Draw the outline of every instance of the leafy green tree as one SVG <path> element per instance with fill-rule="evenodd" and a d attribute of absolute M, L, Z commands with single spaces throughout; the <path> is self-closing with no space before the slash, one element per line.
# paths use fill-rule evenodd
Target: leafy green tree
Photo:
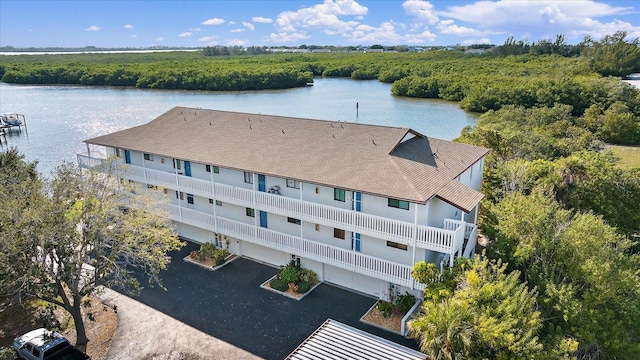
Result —
<path fill-rule="evenodd" d="M 6 196 L 2 212 L 9 217 L 3 217 L 0 229 L 0 272 L 0 290 L 3 295 L 17 294 L 23 297 L 40 299 L 61 307 L 70 313 L 74 321 L 78 346 L 85 346 L 88 340 L 81 310 L 82 299 L 99 291 L 101 286 L 116 287 L 135 291 L 141 287 L 138 278 L 140 272 L 152 284 L 160 284 L 160 271 L 166 268 L 168 260 L 165 256 L 167 251 L 179 249 L 182 245 L 168 219 L 168 210 L 159 199 L 161 195 L 136 189 L 123 189 L 111 176 L 117 170 L 106 167 L 104 173 L 88 172 L 84 174 L 70 164 L 60 166 L 52 179 L 41 183 L 31 178 L 30 165 L 15 161 L 15 154 L 0 154 L 0 173 L 21 173 L 21 169 L 28 169 L 16 187 L 7 186 L 7 181 L 0 182 L 0 190 Z M 25 188 L 34 189 L 26 194 L 17 191 Z"/>
<path fill-rule="evenodd" d="M 625 77 L 634 72 L 640 71 L 640 40 L 636 38 L 627 41 L 627 31 L 618 31 L 616 33 L 604 36 L 599 42 L 586 39 L 586 47 L 583 53 L 591 59 L 591 65 L 596 71 L 604 76 L 612 76 Z"/>
<path fill-rule="evenodd" d="M 499 261 L 494 261 L 476 256 L 475 258 L 452 269 L 454 282 L 444 282 L 450 287 L 448 296 L 438 298 L 427 295 L 420 315 L 409 323 L 410 334 L 417 339 L 423 352 L 433 359 L 499 359 L 534 358 L 542 353 L 543 348 L 538 339 L 538 333 L 542 326 L 540 314 L 535 308 L 537 294 L 535 290 L 529 290 L 526 285 L 520 281 L 518 271 L 507 273 L 507 267 Z M 433 279 L 433 270 L 419 262 L 414 268 L 413 274 L 418 282 L 427 280 L 426 293 L 431 294 L 433 288 L 432 283 L 440 281 Z M 419 275 L 426 275 L 425 279 Z"/>
<path fill-rule="evenodd" d="M 540 337 L 549 348 L 558 348 L 563 341 L 573 339 L 579 343 L 576 353 L 581 358 L 606 356 L 612 358 L 629 358 L 640 350 L 640 331 L 634 321 L 640 316 L 640 273 L 640 257 L 632 252 L 634 244 L 603 221 L 602 217 L 587 213 L 576 213 L 562 209 L 560 205 L 543 195 L 526 196 L 520 193 L 512 193 L 490 208 L 494 236 L 488 250 L 489 257 L 509 261 L 509 271 L 522 271 L 522 278 L 531 286 L 536 286 L 540 292 L 538 299 L 544 327 Z"/>

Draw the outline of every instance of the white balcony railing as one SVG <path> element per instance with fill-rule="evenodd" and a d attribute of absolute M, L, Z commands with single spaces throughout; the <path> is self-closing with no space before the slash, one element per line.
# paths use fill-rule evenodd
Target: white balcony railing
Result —
<path fill-rule="evenodd" d="M 170 213 L 173 220 L 186 224 L 210 230 L 217 228 L 218 233 L 263 246 L 335 266 L 347 270 L 412 288 L 421 289 L 425 286 L 415 282 L 411 276 L 412 267 L 377 258 L 360 253 L 313 241 L 240 222 L 220 217 L 194 210 L 170 205 Z"/>
<path fill-rule="evenodd" d="M 452 259 L 456 252 L 461 253 L 465 237 L 469 237 L 475 225 L 455 220 L 445 219 L 444 228 L 419 225 L 355 211 L 314 203 L 273 194 L 245 189 L 190 177 L 177 175 L 172 172 L 161 171 L 130 165 L 125 176 L 129 179 L 174 190 L 183 191 L 196 195 L 269 212 L 331 227 L 339 228 L 373 237 L 396 242 L 411 246 L 415 245 L 420 248 L 450 254 Z M 93 158 L 86 155 L 78 154 L 78 164 L 84 168 L 94 168 L 100 164 L 103 159 Z"/>

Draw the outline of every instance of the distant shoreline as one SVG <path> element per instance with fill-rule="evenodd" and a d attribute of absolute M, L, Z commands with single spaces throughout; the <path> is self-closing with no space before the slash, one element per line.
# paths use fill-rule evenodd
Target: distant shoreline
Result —
<path fill-rule="evenodd" d="M 0 51 L 0 55 L 54 55 L 77 54 L 105 54 L 128 53 L 147 53 L 170 52 L 177 52 L 181 51 L 188 52 L 192 52 L 203 51 L 199 48 L 191 49 L 151 49 L 129 50 L 88 50 L 66 51 Z"/>

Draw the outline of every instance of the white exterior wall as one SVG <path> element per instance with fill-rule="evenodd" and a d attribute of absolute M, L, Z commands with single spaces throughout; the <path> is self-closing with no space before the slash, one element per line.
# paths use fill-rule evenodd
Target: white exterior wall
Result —
<path fill-rule="evenodd" d="M 388 206 L 388 198 L 366 194 L 362 194 L 362 212 L 375 215 L 413 223 L 414 221 L 414 211 L 417 204 L 413 203 L 409 203 L 409 210 L 401 209 Z"/>
<path fill-rule="evenodd" d="M 351 209 L 352 203 L 352 192 L 345 190 L 345 202 L 334 200 L 334 188 L 325 186 L 308 183 L 304 183 L 302 186 L 302 200 L 344 209 Z"/>
<path fill-rule="evenodd" d="M 286 265 L 290 261 L 291 255 L 283 252 L 258 245 L 246 242 L 240 241 L 239 244 L 239 255 L 245 256 L 250 258 L 276 266 Z"/>
<path fill-rule="evenodd" d="M 324 277 L 324 281 L 335 284 L 342 287 L 374 296 L 378 298 L 384 298 L 386 290 L 388 287 L 388 282 L 355 273 L 329 265 L 325 265 Z"/>
<path fill-rule="evenodd" d="M 202 243 L 207 242 L 215 243 L 213 233 L 209 231 L 185 224 L 179 223 L 175 223 L 176 229 L 178 231 L 179 235 L 183 237 L 198 243 Z"/>
<path fill-rule="evenodd" d="M 444 220 L 446 218 L 459 220 L 461 215 L 461 210 L 445 202 L 438 198 L 432 198 L 428 203 L 428 209 L 429 215 L 428 222 L 427 226 L 442 227 Z"/>
<path fill-rule="evenodd" d="M 413 265 L 412 258 L 413 260 L 413 248 L 410 246 L 405 250 L 387 246 L 387 240 L 379 239 L 362 235 L 361 238 L 361 253 L 387 260 L 407 265 Z"/>

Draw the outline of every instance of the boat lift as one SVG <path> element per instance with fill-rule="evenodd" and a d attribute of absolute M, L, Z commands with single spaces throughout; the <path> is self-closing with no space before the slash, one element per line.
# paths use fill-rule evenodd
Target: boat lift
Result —
<path fill-rule="evenodd" d="M 23 126 L 26 131 L 26 120 L 25 115 L 21 114 L 13 113 L 5 113 L 0 116 L 0 128 L 3 130 L 8 130 L 10 133 L 13 129 L 17 128 L 18 132 Z"/>
<path fill-rule="evenodd" d="M 14 130 L 21 131 L 23 126 L 24 128 L 25 132 L 27 128 L 25 115 L 21 114 L 13 113 L 5 113 L 0 116 L 0 136 L 5 136 L 7 132 L 12 133 Z M 1 138 L 0 141 L 1 144 Z"/>

